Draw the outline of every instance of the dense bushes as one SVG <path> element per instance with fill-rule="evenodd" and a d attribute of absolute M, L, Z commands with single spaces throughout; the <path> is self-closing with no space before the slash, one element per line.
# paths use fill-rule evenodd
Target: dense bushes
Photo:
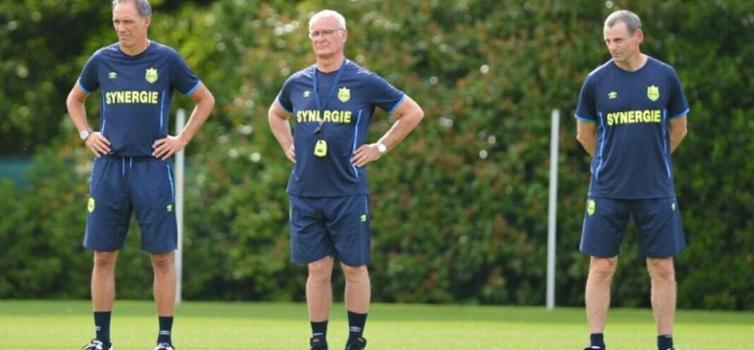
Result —
<path fill-rule="evenodd" d="M 349 21 L 348 56 L 382 75 L 422 104 L 428 117 L 402 145 L 369 168 L 372 183 L 374 299 L 382 301 L 533 304 L 544 303 L 550 110 L 557 108 L 562 112 L 558 227 L 558 303 L 581 305 L 587 260 L 577 252 L 588 176 L 588 157 L 574 139 L 575 122 L 570 118 L 585 74 L 607 59 L 600 28 L 611 8 L 592 2 L 541 1 L 464 1 L 449 6 L 442 2 L 352 2 L 340 9 Z M 150 37 L 177 47 L 218 98 L 218 110 L 189 149 L 190 170 L 187 185 L 184 293 L 190 299 L 302 300 L 305 269 L 289 263 L 285 185 L 290 167 L 268 129 L 265 113 L 287 75 L 312 63 L 306 31 L 308 15 L 321 5 L 305 0 L 292 7 L 285 2 L 221 1 L 200 12 L 189 6 L 173 16 L 155 14 Z M 754 5 L 735 1 L 644 2 L 633 7 L 642 17 L 647 38 L 644 51 L 676 66 L 692 107 L 689 136 L 674 156 L 677 189 L 690 247 L 678 260 L 679 306 L 687 308 L 754 309 L 754 259 L 752 161 L 752 62 L 754 46 L 744 35 L 754 27 Z M 86 296 L 90 257 L 79 249 L 84 214 L 77 202 L 86 196 L 86 157 L 71 136 L 40 155 L 35 162 L 36 175 L 28 192 L 1 186 L 3 212 L 10 213 L 0 224 L 1 249 L 0 297 L 49 296 Z M 628 236 L 615 282 L 614 305 L 648 306 L 648 279 L 633 236 Z M 119 296 L 148 297 L 149 267 L 133 242 L 119 263 Z M 389 127 L 390 120 L 381 112 L 372 126 L 373 140 Z"/>

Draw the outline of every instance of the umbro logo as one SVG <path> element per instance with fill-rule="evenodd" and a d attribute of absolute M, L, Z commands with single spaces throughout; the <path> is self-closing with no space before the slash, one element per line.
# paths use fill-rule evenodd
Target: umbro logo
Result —
<path fill-rule="evenodd" d="M 618 93 L 615 91 L 610 91 L 608 94 L 608 98 L 611 99 L 616 99 L 618 97 Z"/>
<path fill-rule="evenodd" d="M 109 72 L 108 75 L 108 79 L 113 80 L 117 78 L 117 73 L 115 72 Z"/>

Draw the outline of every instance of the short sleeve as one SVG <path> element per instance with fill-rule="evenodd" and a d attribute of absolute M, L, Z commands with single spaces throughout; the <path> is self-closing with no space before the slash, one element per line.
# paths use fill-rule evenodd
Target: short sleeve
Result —
<path fill-rule="evenodd" d="M 594 82 L 593 75 L 590 74 L 585 80 L 580 91 L 575 117 L 580 120 L 587 121 L 596 121 L 596 109 L 593 90 L 594 90 Z"/>
<path fill-rule="evenodd" d="M 668 102 L 668 112 L 671 119 L 674 118 L 685 115 L 689 112 L 688 104 L 679 78 L 675 70 L 671 69 L 669 77 L 670 95 Z"/>
<path fill-rule="evenodd" d="M 88 94 L 92 93 L 99 88 L 98 72 L 99 60 L 99 51 L 93 54 L 89 59 L 85 65 L 79 77 L 78 82 L 79 87 L 83 90 Z"/>
<path fill-rule="evenodd" d="M 365 79 L 365 83 L 370 94 L 370 99 L 373 105 L 377 106 L 389 113 L 396 109 L 404 99 L 405 95 L 402 91 L 397 89 L 381 77 L 373 73 L 369 73 Z"/>
<path fill-rule="evenodd" d="M 294 83 L 294 76 L 291 76 L 286 80 L 278 94 L 277 99 L 278 102 L 287 112 L 292 113 L 293 109 L 291 98 L 291 94 L 293 87 Z"/>
<path fill-rule="evenodd" d="M 191 95 L 199 85 L 200 81 L 198 77 L 194 74 L 180 55 L 176 52 L 171 50 L 173 58 L 173 73 L 171 79 L 172 84 L 178 91 L 184 95 Z"/>

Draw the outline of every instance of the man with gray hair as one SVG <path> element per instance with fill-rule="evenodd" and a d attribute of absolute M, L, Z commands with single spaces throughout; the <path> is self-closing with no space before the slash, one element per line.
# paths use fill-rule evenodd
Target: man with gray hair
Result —
<path fill-rule="evenodd" d="M 95 156 L 91 178 L 84 246 L 94 252 L 94 267 L 92 272 L 91 287 L 96 337 L 83 348 L 89 350 L 106 350 L 112 348 L 110 337 L 110 318 L 115 296 L 115 267 L 119 249 L 123 247 L 132 213 L 136 214 L 141 231 L 141 248 L 150 254 L 154 275 L 153 289 L 159 324 L 156 350 L 173 350 L 171 335 L 175 305 L 176 277 L 173 252 L 177 246 L 177 235 L 171 157 L 186 146 L 209 116 L 214 105 L 214 97 L 174 49 L 147 39 L 147 31 L 151 21 L 151 8 L 148 0 L 113 0 L 112 5 L 113 23 L 118 39 L 117 43 L 101 48 L 90 57 L 66 101 L 67 110 L 84 144 Z M 185 128 L 176 137 L 168 134 L 171 99 L 173 89 L 191 97 L 196 105 Z M 101 89 L 100 125 L 98 132 L 89 127 L 84 103 L 89 94 Z"/>
<path fill-rule="evenodd" d="M 591 257 L 585 293 L 587 318 L 591 333 L 589 350 L 606 350 L 603 333 L 610 302 L 610 287 L 617 264 L 620 246 L 629 221 L 633 221 L 637 227 L 640 253 L 645 259 L 651 282 L 651 303 L 657 327 L 657 350 L 674 350 L 672 334 L 676 303 L 676 285 L 673 257 L 686 247 L 679 207 L 674 189 L 671 154 L 686 136 L 688 106 L 678 75 L 670 65 L 642 53 L 639 47 L 644 38 L 639 17 L 630 11 L 620 10 L 608 16 L 603 29 L 604 39 L 612 59 L 590 73 L 582 86 L 575 116 L 577 120 L 577 139 L 592 158 L 591 177 L 580 246 L 580 252 Z"/>
<path fill-rule="evenodd" d="M 309 36 L 316 60 L 315 64 L 291 75 L 283 85 L 268 114 L 269 124 L 286 157 L 294 164 L 287 190 L 290 200 L 290 232 L 292 261 L 308 265 L 306 296 L 312 333 L 310 350 L 327 350 L 326 332 L 332 298 L 331 277 L 335 260 L 339 261 L 345 276 L 345 302 L 348 313 L 349 333 L 346 350 L 358 350 L 366 348 L 366 340 L 362 336 L 369 306 L 371 289 L 367 265 L 370 260 L 370 216 L 366 165 L 382 158 L 411 132 L 423 118 L 423 111 L 415 101 L 377 75 L 344 57 L 344 48 L 348 35 L 344 17 L 331 9 L 313 14 L 309 23 Z M 383 109 L 397 120 L 377 142 L 367 143 L 368 129 L 376 106 Z M 291 131 L 290 116 L 295 118 L 295 135 Z"/>

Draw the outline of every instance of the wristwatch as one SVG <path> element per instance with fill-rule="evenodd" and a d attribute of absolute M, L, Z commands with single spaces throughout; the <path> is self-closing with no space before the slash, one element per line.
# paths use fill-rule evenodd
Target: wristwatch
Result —
<path fill-rule="evenodd" d="M 86 139 L 90 136 L 92 132 L 91 131 L 87 129 L 80 132 L 79 135 L 81 139 L 81 140 L 86 141 Z"/>
<path fill-rule="evenodd" d="M 383 143 L 379 142 L 377 143 L 377 147 L 378 151 L 382 154 L 385 154 L 387 152 L 387 148 Z"/>

